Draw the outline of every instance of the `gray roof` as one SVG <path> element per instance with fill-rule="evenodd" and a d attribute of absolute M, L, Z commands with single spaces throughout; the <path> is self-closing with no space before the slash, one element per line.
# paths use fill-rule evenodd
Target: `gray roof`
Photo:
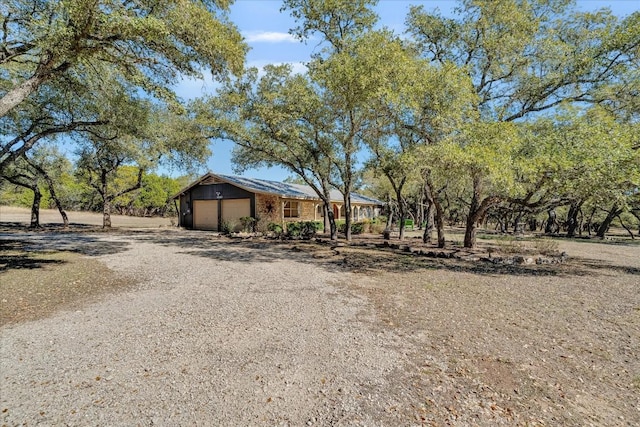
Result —
<path fill-rule="evenodd" d="M 276 195 L 285 198 L 318 200 L 319 198 L 315 191 L 309 186 L 305 185 L 287 183 L 253 178 L 249 178 L 238 176 L 207 173 L 174 196 L 175 198 L 184 193 L 196 185 L 209 183 L 216 179 L 221 181 L 226 182 L 251 192 Z M 376 199 L 355 193 L 351 193 L 351 203 L 377 205 L 383 205 L 384 203 Z M 331 202 L 342 202 L 343 198 L 341 193 L 333 188 L 330 193 Z"/>

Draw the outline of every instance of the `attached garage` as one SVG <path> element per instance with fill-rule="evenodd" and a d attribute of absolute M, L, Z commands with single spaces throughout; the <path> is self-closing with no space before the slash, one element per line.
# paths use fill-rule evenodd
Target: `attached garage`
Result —
<path fill-rule="evenodd" d="M 218 204 L 219 204 L 218 200 L 193 200 L 193 219 L 194 227 L 192 228 L 203 230 L 218 230 Z"/>
<path fill-rule="evenodd" d="M 250 198 L 244 199 L 232 199 L 222 200 L 222 222 L 237 222 L 239 218 L 251 216 L 251 207 Z"/>

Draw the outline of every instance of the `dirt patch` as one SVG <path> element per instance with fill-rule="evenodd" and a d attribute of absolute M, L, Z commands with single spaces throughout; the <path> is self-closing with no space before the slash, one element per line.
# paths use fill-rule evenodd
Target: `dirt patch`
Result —
<path fill-rule="evenodd" d="M 123 215 L 111 214 L 112 226 L 115 228 L 155 228 L 170 227 L 174 226 L 176 222 L 176 218 L 167 218 L 155 217 L 151 218 L 127 216 Z M 0 223 L 12 223 L 14 227 L 27 227 L 30 222 L 30 209 L 20 207 L 8 206 L 0 206 Z M 96 228 L 101 228 L 103 219 L 102 214 L 93 212 L 86 212 L 68 211 L 67 214 L 71 225 L 73 229 Z M 40 209 L 40 223 L 45 228 L 60 228 L 63 223 L 60 215 L 58 211 L 53 209 Z"/>
<path fill-rule="evenodd" d="M 37 251 L 25 250 L 24 242 L 17 240 L 0 240 L 0 322 L 0 326 L 7 324 L 42 318 L 62 309 L 70 310 L 77 309 L 87 302 L 93 301 L 101 295 L 125 289 L 132 284 L 130 280 L 119 277 L 102 263 L 77 253 L 65 251 Z"/>
<path fill-rule="evenodd" d="M 407 383 L 414 402 L 424 402 L 420 408 L 406 408 L 405 418 L 412 417 L 417 409 L 423 422 L 438 425 L 633 425 L 640 421 L 640 400 L 636 383 L 640 370 L 640 363 L 635 355 L 640 345 L 640 281 L 636 275 L 622 274 L 615 270 L 591 270 L 591 274 L 574 275 L 571 268 L 586 271 L 586 265 L 575 265 L 551 276 L 537 274 L 521 275 L 481 273 L 477 271 L 458 271 L 446 266 L 410 271 L 377 274 L 368 281 L 344 283 L 346 287 L 374 302 L 382 322 L 415 346 L 406 369 L 396 374 L 395 381 Z"/>

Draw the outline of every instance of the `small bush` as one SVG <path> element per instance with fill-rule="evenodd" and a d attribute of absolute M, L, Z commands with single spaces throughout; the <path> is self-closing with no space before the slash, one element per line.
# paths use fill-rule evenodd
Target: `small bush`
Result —
<path fill-rule="evenodd" d="M 286 235 L 291 238 L 298 237 L 300 236 L 302 225 L 301 227 L 302 222 L 291 222 L 286 224 Z"/>
<path fill-rule="evenodd" d="M 361 234 L 364 232 L 365 227 L 365 223 L 361 222 L 356 222 L 351 224 L 351 230 L 352 234 L 356 235 Z"/>
<path fill-rule="evenodd" d="M 546 239 L 536 239 L 534 242 L 534 247 L 540 254 L 545 255 L 552 255 L 557 253 L 559 245 L 557 241 L 550 239 Z"/>
<path fill-rule="evenodd" d="M 274 234 L 277 237 L 281 237 L 283 233 L 283 229 L 281 225 L 277 223 L 272 222 L 267 225 L 267 231 Z"/>
<path fill-rule="evenodd" d="M 243 232 L 252 233 L 256 231 L 256 225 L 258 221 L 258 220 L 252 217 L 241 217 L 240 220 L 242 226 L 242 230 Z"/>
<path fill-rule="evenodd" d="M 365 228 L 368 225 L 363 222 L 353 222 L 351 225 L 351 234 L 354 235 L 362 234 L 364 232 Z M 338 225 L 338 231 L 341 233 L 345 234 L 346 232 L 346 223 L 342 223 Z"/>
<path fill-rule="evenodd" d="M 287 229 L 286 233 L 287 237 L 291 238 L 295 238 L 300 237 L 300 238 L 309 239 L 315 236 L 317 232 L 317 225 L 315 221 L 302 221 L 300 222 L 293 222 L 287 223 Z"/>
<path fill-rule="evenodd" d="M 527 252 L 527 246 L 525 242 L 517 240 L 509 236 L 501 239 L 496 239 L 496 246 L 499 252 L 505 254 L 518 254 Z"/>
<path fill-rule="evenodd" d="M 220 232 L 224 234 L 229 234 L 235 231 L 235 229 L 237 225 L 234 221 L 223 221 L 220 228 Z"/>
<path fill-rule="evenodd" d="M 386 226 L 386 221 L 384 222 L 373 222 L 369 225 L 369 229 L 371 233 L 380 234 L 385 230 Z"/>
<path fill-rule="evenodd" d="M 373 219 L 372 222 L 383 224 L 387 225 L 386 224 L 388 218 L 387 217 L 387 216 L 382 215 Z"/>

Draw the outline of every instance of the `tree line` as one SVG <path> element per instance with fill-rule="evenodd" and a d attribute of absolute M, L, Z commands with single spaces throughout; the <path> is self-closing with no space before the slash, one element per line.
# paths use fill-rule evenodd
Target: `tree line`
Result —
<path fill-rule="evenodd" d="M 301 40 L 320 42 L 304 74 L 295 74 L 288 65 L 266 67 L 262 73 L 250 69 L 239 79 L 229 80 L 216 95 L 196 101 L 196 108 L 213 135 L 235 141 L 234 160 L 240 169 L 275 164 L 286 167 L 312 187 L 324 202 L 332 238 L 336 238 L 335 220 L 329 207 L 328 192 L 332 186 L 343 192 L 348 240 L 351 214 L 349 194 L 366 177 L 374 179 L 373 191 L 393 208 L 403 239 L 405 218 L 412 216 L 427 224 L 424 240 L 428 242 L 435 227 L 438 246 L 445 246 L 444 223 L 456 214 L 465 225 L 464 247 L 474 247 L 477 227 L 491 218 L 517 223 L 547 211 L 551 219 L 556 208 L 568 206 L 569 235 L 575 235 L 578 215 L 586 209 L 607 210 L 596 233 L 602 237 L 614 219 L 631 212 L 630 221 L 637 220 L 640 194 L 639 110 L 640 78 L 640 12 L 619 20 L 608 11 L 580 12 L 572 2 L 560 0 L 504 1 L 461 0 L 453 19 L 419 6 L 411 6 L 403 35 L 376 26 L 375 0 L 326 2 L 307 0 L 285 0 L 281 9 L 296 18 L 299 25 L 290 32 Z"/>
<path fill-rule="evenodd" d="M 620 19 L 606 10 L 582 12 L 570 0 L 461 0 L 452 19 L 418 5 L 410 8 L 402 34 L 379 26 L 375 0 L 283 0 L 282 10 L 297 21 L 290 34 L 316 46 L 304 73 L 294 73 L 289 65 L 268 65 L 262 70 L 242 68 L 246 48 L 234 26 L 225 17 L 227 2 L 148 2 L 86 1 L 51 2 L 16 0 L 6 6 L 0 63 L 3 67 L 0 106 L 0 119 L 6 132 L 0 157 L 0 172 L 19 167 L 39 140 L 73 134 L 81 167 L 95 170 L 93 188 L 102 196 L 106 222 L 114 198 L 108 187 L 120 166 L 137 167 L 137 177 L 127 190 L 137 191 L 145 173 L 161 164 L 195 167 L 207 158 L 209 140 L 223 138 L 235 141 L 234 162 L 238 171 L 260 166 L 281 165 L 314 189 L 324 204 L 327 231 L 336 239 L 337 229 L 328 193 L 335 187 L 343 194 L 347 240 L 351 239 L 351 192 L 363 186 L 388 203 L 404 238 L 404 220 L 410 217 L 425 225 L 424 241 L 430 242 L 433 229 L 437 246 L 445 246 L 445 223 L 455 221 L 465 226 L 464 247 L 474 247 L 477 227 L 492 221 L 502 229 L 537 226 L 541 214 L 548 232 L 557 232 L 562 222 L 569 236 L 580 232 L 580 223 L 599 224 L 595 232 L 602 237 L 614 220 L 637 227 L 640 201 L 640 11 Z M 186 104 L 168 88 L 178 74 L 198 76 L 202 67 L 209 67 L 221 83 L 220 89 Z"/>
<path fill-rule="evenodd" d="M 9 168 L 5 177 L 0 183 L 0 204 L 27 207 L 31 209 L 31 218 L 30 227 L 40 227 L 40 208 L 59 210 L 64 225 L 68 226 L 69 221 L 67 211 L 80 211 L 103 212 L 105 192 L 97 191 L 96 172 L 80 162 L 74 165 L 68 158 L 58 152 L 55 147 L 37 147 L 26 157 L 20 159 L 16 168 Z M 122 215 L 139 216 L 175 216 L 177 212 L 173 196 L 193 179 L 190 175 L 176 178 L 158 175 L 152 172 L 144 172 L 140 178 L 141 186 L 134 191 L 126 191 L 137 186 L 139 170 L 136 166 L 121 166 L 110 181 L 107 196 L 111 198 L 111 212 Z"/>

